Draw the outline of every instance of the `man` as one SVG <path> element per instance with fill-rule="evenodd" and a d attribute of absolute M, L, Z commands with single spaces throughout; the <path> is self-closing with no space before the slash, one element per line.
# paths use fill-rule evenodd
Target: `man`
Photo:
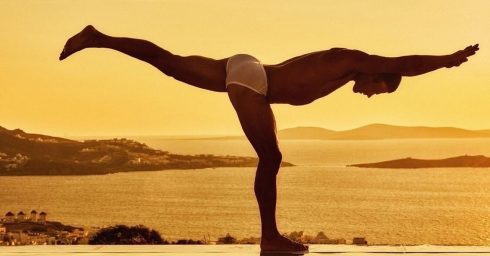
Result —
<path fill-rule="evenodd" d="M 169 52 L 148 41 L 138 39 L 109 36 L 98 31 L 90 25 L 68 40 L 60 56 L 61 61 L 76 52 L 88 48 L 109 48 L 123 53 L 153 65 L 165 74 L 190 85 L 212 91 L 227 92 L 245 134 L 255 150 L 259 158 L 254 188 L 259 207 L 262 226 L 261 248 L 262 252 L 306 252 L 308 247 L 283 237 L 277 229 L 275 216 L 276 202 L 276 178 L 282 158 L 277 142 L 274 116 L 269 104 L 282 103 L 294 105 L 308 104 L 331 93 L 351 81 L 355 82 L 353 89 L 355 93 L 361 93 L 369 97 L 376 94 L 394 92 L 400 83 L 402 76 L 416 76 L 445 67 L 448 68 L 458 66 L 479 50 L 478 45 L 473 45 L 449 55 L 435 56 L 427 56 L 417 55 L 397 57 L 387 57 L 371 55 L 358 50 L 339 48 L 305 54 L 274 65 L 263 65 L 255 58 L 246 54 L 238 54 L 228 58 L 217 60 L 200 56 L 180 56 Z"/>

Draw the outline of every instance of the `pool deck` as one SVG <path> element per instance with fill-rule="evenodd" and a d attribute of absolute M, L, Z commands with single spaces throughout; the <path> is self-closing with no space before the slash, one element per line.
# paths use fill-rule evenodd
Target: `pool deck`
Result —
<path fill-rule="evenodd" d="M 141 255 L 163 255 L 192 256 L 204 256 L 213 255 L 226 256 L 236 255 L 240 256 L 257 255 L 261 255 L 260 250 L 258 245 L 160 245 L 143 245 L 139 246 L 111 245 L 94 246 L 90 245 L 67 246 L 57 245 L 59 246 L 40 245 L 36 246 L 10 246 L 0 247 L 0 256 L 46 256 L 50 255 L 57 256 L 73 255 L 108 256 L 117 256 L 122 255 L 126 256 Z M 311 256 L 318 255 L 390 255 L 408 254 L 413 255 L 490 255 L 490 246 L 486 247 L 482 246 L 435 246 L 431 245 L 411 246 L 366 246 L 344 245 L 310 245 L 310 251 L 307 255 Z M 266 256 L 281 255 L 299 255 L 297 254 L 261 254 Z"/>

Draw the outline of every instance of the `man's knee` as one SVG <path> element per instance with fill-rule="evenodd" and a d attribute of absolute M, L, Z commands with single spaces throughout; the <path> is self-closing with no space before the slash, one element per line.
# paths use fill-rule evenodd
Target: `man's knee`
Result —
<path fill-rule="evenodd" d="M 259 154 L 259 167 L 262 166 L 264 167 L 264 171 L 269 172 L 272 170 L 274 171 L 274 175 L 275 173 L 276 175 L 282 161 L 282 154 L 278 149 L 276 150 L 272 150 Z"/>
<path fill-rule="evenodd" d="M 276 151 L 270 152 L 266 154 L 259 155 L 259 165 L 257 169 L 254 187 L 255 194 L 260 196 L 265 194 L 270 193 L 271 189 L 275 186 L 275 182 L 277 174 L 279 170 L 282 159 L 282 153 L 278 150 Z"/>
<path fill-rule="evenodd" d="M 150 63 L 157 68 L 162 72 L 168 76 L 172 77 L 176 77 L 180 60 L 181 57 L 176 55 L 170 54 L 163 54 L 155 56 Z"/>

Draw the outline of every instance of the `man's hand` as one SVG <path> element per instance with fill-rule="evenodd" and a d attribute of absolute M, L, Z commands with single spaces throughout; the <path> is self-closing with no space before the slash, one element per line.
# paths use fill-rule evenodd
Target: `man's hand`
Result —
<path fill-rule="evenodd" d="M 449 56 L 447 65 L 444 67 L 448 68 L 460 66 L 460 65 L 468 60 L 468 57 L 474 55 L 479 49 L 479 45 L 477 44 L 475 45 L 469 46 L 467 47 L 463 50 L 458 51 L 450 55 Z"/>

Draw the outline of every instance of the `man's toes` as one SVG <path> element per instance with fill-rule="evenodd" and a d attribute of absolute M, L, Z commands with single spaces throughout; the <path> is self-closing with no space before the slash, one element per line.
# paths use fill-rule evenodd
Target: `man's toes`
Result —
<path fill-rule="evenodd" d="M 63 48 L 63 51 L 60 53 L 59 60 L 62 60 L 66 58 L 66 52 Z"/>

